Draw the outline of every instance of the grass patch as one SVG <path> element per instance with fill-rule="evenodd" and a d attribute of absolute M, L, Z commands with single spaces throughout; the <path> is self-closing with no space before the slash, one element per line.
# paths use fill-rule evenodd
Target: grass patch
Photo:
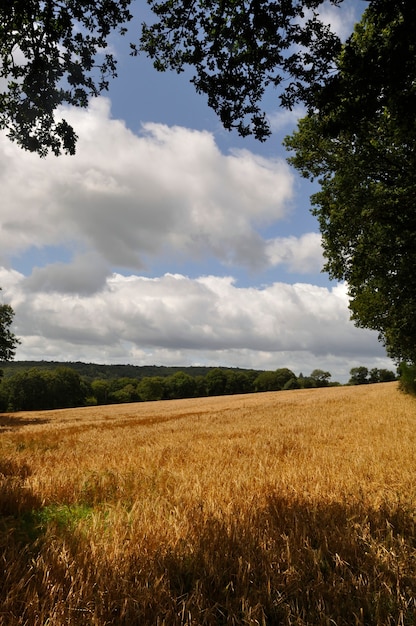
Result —
<path fill-rule="evenodd" d="M 84 528 L 88 526 L 94 512 L 92 508 L 82 504 L 69 506 L 65 505 L 51 505 L 36 509 L 26 511 L 20 514 L 4 516 L 2 517 L 1 532 L 13 533 L 16 543 L 26 544 L 33 547 L 50 534 L 58 535 L 62 537 L 66 535 L 69 536 L 83 522 Z"/>
<path fill-rule="evenodd" d="M 66 505 L 53 504 L 31 511 L 22 515 L 21 519 L 25 527 L 39 533 L 44 534 L 48 528 L 52 528 L 58 532 L 72 532 L 80 522 L 89 522 L 93 513 L 93 508 L 85 504 L 71 505 Z"/>

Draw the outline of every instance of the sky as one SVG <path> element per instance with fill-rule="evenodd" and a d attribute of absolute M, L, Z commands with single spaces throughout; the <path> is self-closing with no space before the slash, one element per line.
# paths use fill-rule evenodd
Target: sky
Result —
<path fill-rule="evenodd" d="M 15 312 L 14 331 L 21 340 L 15 360 L 80 361 L 98 363 L 189 366 L 194 365 L 222 366 L 273 370 L 284 366 L 308 376 L 316 367 L 330 372 L 334 381 L 347 382 L 351 368 L 361 365 L 396 370 L 374 332 L 356 328 L 349 318 L 347 285 L 331 281 L 322 271 L 323 259 L 317 219 L 311 215 L 309 196 L 317 189 L 288 165 L 282 139 L 294 130 L 302 109 L 290 112 L 280 109 L 276 91 L 266 94 L 265 107 L 274 133 L 265 144 L 224 130 L 202 95 L 196 94 L 187 74 L 157 73 L 147 58 L 130 58 L 128 44 L 140 25 L 144 3 L 135 3 L 136 14 L 126 38 L 112 37 L 110 46 L 118 61 L 118 78 L 111 82 L 109 92 L 91 101 L 88 109 L 66 109 L 64 113 L 79 135 L 76 155 L 42 158 L 21 150 L 0 133 L 0 301 L 11 304 Z M 350 33 L 363 5 L 356 0 L 342 8 L 324 7 L 323 16 L 344 37 Z"/>

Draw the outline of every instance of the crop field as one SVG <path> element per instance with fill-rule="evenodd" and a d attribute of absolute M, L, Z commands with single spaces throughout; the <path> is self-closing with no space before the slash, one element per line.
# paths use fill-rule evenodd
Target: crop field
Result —
<path fill-rule="evenodd" d="M 120 625 L 124 626 L 229 625 L 408 625 L 416 623 L 416 399 L 398 392 L 396 383 L 292 391 L 0 415 L 0 624 L 6 626 Z"/>

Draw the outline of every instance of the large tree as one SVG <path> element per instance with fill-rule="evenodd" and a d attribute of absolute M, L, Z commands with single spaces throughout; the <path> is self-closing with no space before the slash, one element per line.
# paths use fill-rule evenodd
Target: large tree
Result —
<path fill-rule="evenodd" d="M 416 4 L 408 1 L 393 3 L 381 0 L 369 7 L 339 56 L 337 73 L 322 91 L 320 106 L 300 122 L 297 131 L 286 140 L 287 147 L 295 152 L 290 161 L 306 177 L 319 180 L 320 189 L 312 198 L 313 211 L 319 221 L 327 263 L 325 267 L 332 278 L 345 280 L 348 284 L 352 317 L 358 326 L 377 330 L 390 355 L 395 359 L 416 362 L 416 278 L 414 270 L 416 262 L 416 36 Z"/>
<path fill-rule="evenodd" d="M 147 0 L 154 17 L 150 25 L 143 24 L 136 41 L 131 44 L 132 55 L 142 51 L 150 56 L 158 70 L 172 69 L 180 73 L 188 65 L 195 71 L 192 81 L 198 91 L 207 95 L 209 105 L 217 112 L 226 128 L 236 127 L 243 136 L 252 133 L 262 141 L 271 133 L 260 103 L 267 85 L 279 86 L 285 78 L 286 86 L 280 90 L 283 104 L 290 106 L 298 99 L 310 102 L 316 86 L 322 84 L 340 47 L 339 39 L 319 18 L 317 11 L 324 0 L 287 0 L 276 2 L 265 0 L 169 0 L 165 1 Z M 114 30 L 124 33 L 132 15 L 129 9 L 132 0 L 11 0 L 1 4 L 0 16 L 0 128 L 6 129 L 10 138 L 26 149 L 44 155 L 49 151 L 74 153 L 77 137 L 74 129 L 55 112 L 63 104 L 86 107 L 89 99 L 108 87 L 108 79 L 116 74 L 116 60 L 106 47 L 110 35 Z M 343 0 L 328 0 L 333 4 L 340 4 Z"/>

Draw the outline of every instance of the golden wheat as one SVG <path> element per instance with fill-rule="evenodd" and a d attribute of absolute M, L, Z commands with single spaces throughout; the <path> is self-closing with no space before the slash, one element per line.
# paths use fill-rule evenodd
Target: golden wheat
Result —
<path fill-rule="evenodd" d="M 337 624 L 414 624 L 416 583 L 415 514 L 416 490 L 416 400 L 399 393 L 394 383 L 349 388 L 345 387 L 87 408 L 0 416 L 0 546 L 4 575 L 0 582 L 0 624 L 8 625 L 106 625 Z"/>

